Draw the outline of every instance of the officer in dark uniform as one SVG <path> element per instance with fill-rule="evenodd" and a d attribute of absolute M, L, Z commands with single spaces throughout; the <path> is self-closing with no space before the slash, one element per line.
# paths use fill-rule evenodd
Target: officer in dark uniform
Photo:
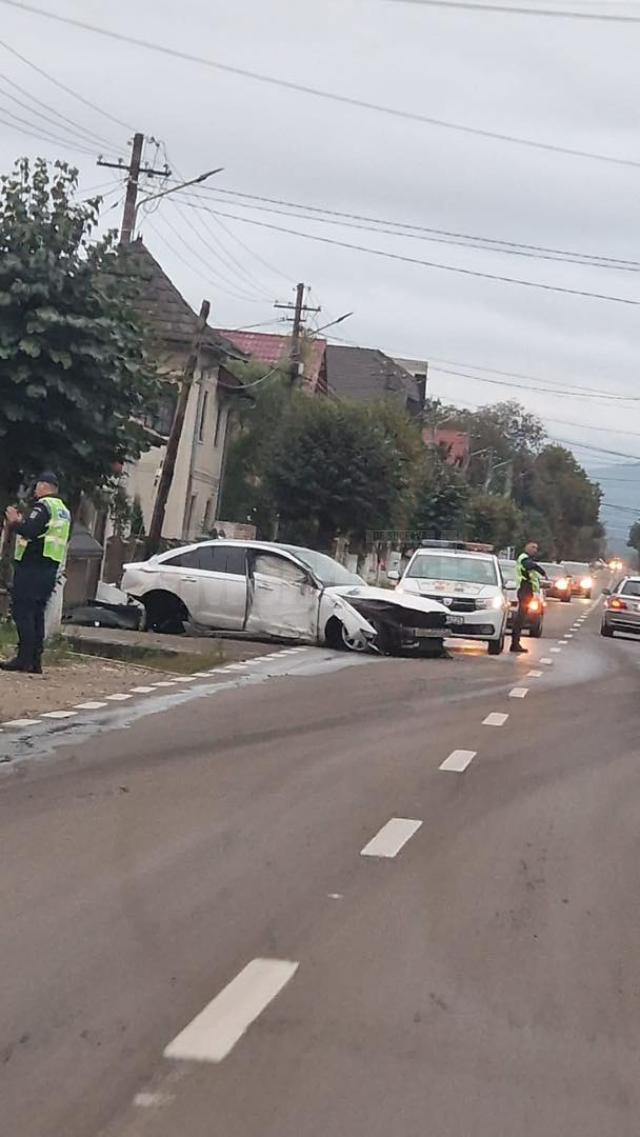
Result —
<path fill-rule="evenodd" d="M 45 471 L 39 476 L 35 492 L 36 501 L 27 519 L 15 508 L 10 506 L 6 512 L 6 519 L 16 535 L 16 547 L 12 599 L 12 612 L 18 635 L 18 651 L 14 660 L 0 664 L 0 670 L 41 674 L 45 627 L 45 609 L 55 586 L 58 573 L 65 561 L 70 532 L 71 518 L 67 507 L 58 495 L 58 478 L 52 471 Z"/>

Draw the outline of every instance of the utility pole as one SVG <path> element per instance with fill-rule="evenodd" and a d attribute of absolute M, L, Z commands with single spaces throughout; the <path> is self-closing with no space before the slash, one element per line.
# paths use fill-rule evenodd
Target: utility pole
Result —
<path fill-rule="evenodd" d="M 116 163 L 105 162 L 101 157 L 97 162 L 97 166 L 118 170 L 127 171 L 127 187 L 120 238 L 120 242 L 122 246 L 130 244 L 135 234 L 136 210 L 140 176 L 159 177 L 167 178 L 171 176 L 171 172 L 166 165 L 162 170 L 142 166 L 142 157 L 145 138 L 141 132 L 136 132 L 133 139 L 131 155 L 128 167 L 121 159 Z"/>
<path fill-rule="evenodd" d="M 146 557 L 154 555 L 159 549 L 169 493 L 171 488 L 190 393 L 199 359 L 203 336 L 207 327 L 210 305 L 207 300 L 203 300 L 192 341 L 191 350 L 184 369 L 180 386 L 176 408 L 161 470 L 153 513 L 146 544 Z"/>
<path fill-rule="evenodd" d="M 317 313 L 321 312 L 321 307 L 310 307 L 304 304 L 305 283 L 298 283 L 296 290 L 296 300 L 294 304 L 290 303 L 283 304 L 275 303 L 274 308 L 293 311 L 290 357 L 290 379 L 292 388 L 297 382 L 301 373 L 301 340 L 304 327 L 304 317 L 309 313 Z"/>

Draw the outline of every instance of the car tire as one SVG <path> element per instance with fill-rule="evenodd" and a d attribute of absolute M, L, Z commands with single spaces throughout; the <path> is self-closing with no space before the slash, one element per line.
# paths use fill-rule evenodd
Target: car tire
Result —
<path fill-rule="evenodd" d="M 561 603 L 570 603 L 572 598 L 570 594 L 569 596 L 562 597 Z"/>
<path fill-rule="evenodd" d="M 337 617 L 333 617 L 329 622 L 325 630 L 325 640 L 328 646 L 335 650 L 358 652 L 362 652 L 366 651 L 368 646 L 367 641 L 363 638 L 355 638 L 350 636 L 344 625 Z"/>
<path fill-rule="evenodd" d="M 505 642 L 504 632 L 501 637 L 497 640 L 488 641 L 488 654 L 491 656 L 497 656 L 503 653 Z"/>
<path fill-rule="evenodd" d="M 588 591 L 584 593 L 584 598 L 588 600 L 590 600 L 592 597 L 592 592 L 590 591 Z"/>
<path fill-rule="evenodd" d="M 169 635 L 182 635 L 185 631 L 185 623 L 189 621 L 189 613 L 185 606 L 179 598 L 169 592 L 153 592 L 142 599 L 145 610 L 145 631 Z"/>
<path fill-rule="evenodd" d="M 541 638 L 543 629 L 542 621 L 538 621 L 535 625 L 531 626 L 529 632 L 530 638 Z"/>
<path fill-rule="evenodd" d="M 612 638 L 614 635 L 614 630 L 610 626 L 605 623 L 602 623 L 600 631 L 601 631 L 601 635 L 608 638 Z"/>

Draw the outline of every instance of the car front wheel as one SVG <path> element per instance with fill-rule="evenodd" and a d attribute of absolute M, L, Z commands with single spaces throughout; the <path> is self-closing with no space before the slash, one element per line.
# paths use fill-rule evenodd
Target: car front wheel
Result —
<path fill-rule="evenodd" d="M 488 654 L 491 656 L 497 656 L 503 653 L 505 642 L 505 638 L 504 634 L 497 640 L 492 640 L 488 642 Z"/>
<path fill-rule="evenodd" d="M 185 624 L 189 619 L 189 613 L 180 599 L 169 592 L 154 592 L 143 598 L 143 602 L 145 610 L 145 631 L 173 635 L 179 635 L 184 634 Z"/>
<path fill-rule="evenodd" d="M 541 638 L 543 628 L 542 621 L 538 621 L 537 623 L 531 626 L 529 634 L 531 638 Z"/>

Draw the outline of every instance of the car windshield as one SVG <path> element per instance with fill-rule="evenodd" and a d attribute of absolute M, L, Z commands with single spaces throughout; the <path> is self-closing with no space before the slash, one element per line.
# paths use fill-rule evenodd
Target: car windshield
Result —
<path fill-rule="evenodd" d="M 547 575 L 550 579 L 559 579 L 568 575 L 569 575 L 566 566 L 554 563 L 542 563 L 541 566 L 546 571 Z"/>
<path fill-rule="evenodd" d="M 621 594 L 636 597 L 640 597 L 640 579 L 630 579 L 625 582 L 621 590 Z"/>
<path fill-rule="evenodd" d="M 499 562 L 505 584 L 515 584 L 517 579 L 516 574 L 516 562 L 510 561 L 502 560 Z"/>
<path fill-rule="evenodd" d="M 416 554 L 407 571 L 407 577 L 434 580 L 445 580 L 486 585 L 496 585 L 498 582 L 495 561 L 475 556 L 439 555 L 425 552 Z"/>
<path fill-rule="evenodd" d="M 351 572 L 338 562 L 326 554 L 310 549 L 292 546 L 282 546 L 288 551 L 308 566 L 320 582 L 326 587 L 350 585 L 350 586 L 367 584 L 358 574 Z"/>

